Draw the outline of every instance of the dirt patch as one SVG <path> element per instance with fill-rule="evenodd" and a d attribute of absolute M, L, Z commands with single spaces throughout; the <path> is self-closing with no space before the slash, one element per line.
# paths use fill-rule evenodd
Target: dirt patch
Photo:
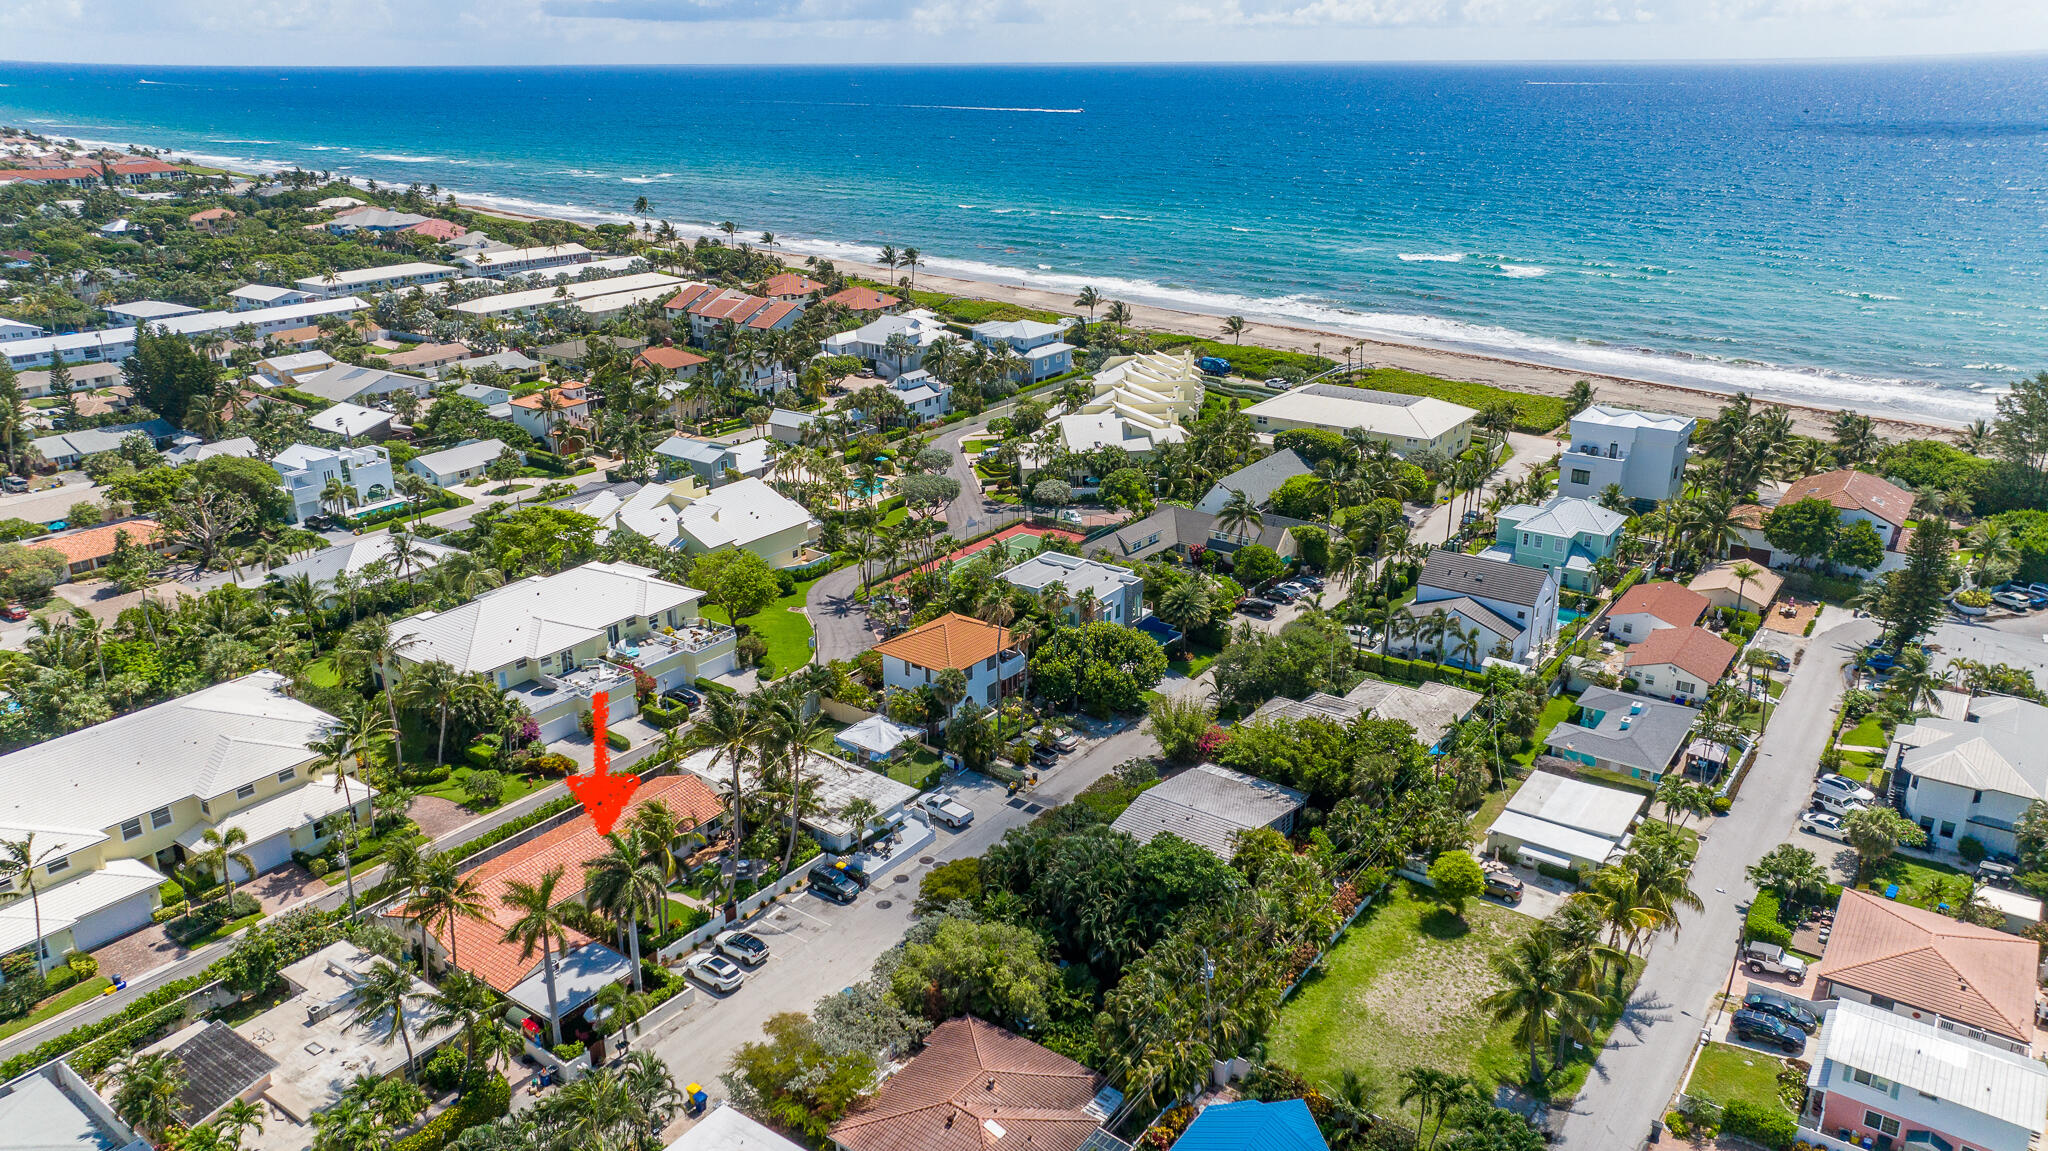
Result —
<path fill-rule="evenodd" d="M 1368 987 L 1359 1002 L 1370 1015 L 1402 1033 L 1422 1036 L 1466 1030 L 1473 1006 L 1504 985 L 1491 966 L 1490 958 L 1520 934 L 1504 930 L 1501 925 L 1475 915 L 1462 930 L 1446 912 L 1433 912 L 1422 917 L 1425 933 L 1419 935 L 1412 950 Z"/>
<path fill-rule="evenodd" d="M 1803 637 L 1807 624 L 1816 617 L 1821 606 L 1817 603 L 1786 600 L 1773 605 L 1762 621 L 1762 628 Z M 1783 613 L 1788 606 L 1793 612 L 1789 616 Z"/>

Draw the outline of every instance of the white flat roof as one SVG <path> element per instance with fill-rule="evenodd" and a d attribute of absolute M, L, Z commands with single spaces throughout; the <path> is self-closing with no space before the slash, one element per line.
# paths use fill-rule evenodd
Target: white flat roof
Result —
<path fill-rule="evenodd" d="M 631 977 L 631 961 L 603 944 L 592 941 L 564 955 L 557 954 L 552 958 L 556 968 L 554 987 L 558 1017 L 566 1017 L 593 998 L 606 987 Z M 539 1019 L 548 1020 L 548 988 L 537 957 L 533 970 L 508 992 L 508 997 Z"/>
<path fill-rule="evenodd" d="M 1106 600 L 1118 595 L 1131 584 L 1142 584 L 1144 577 L 1129 569 L 1088 559 L 1051 552 L 1042 552 L 1002 573 L 999 578 L 1018 587 L 1038 592 L 1053 582 L 1060 582 L 1070 595 L 1077 595 L 1084 589 L 1094 592 L 1098 599 Z"/>
<path fill-rule="evenodd" d="M 1843 1065 L 1876 1075 L 1951 1104 L 2036 1133 L 2048 1130 L 2048 1067 L 2029 1057 L 1986 1044 L 1886 1010 L 1846 999 L 1836 1002 L 1820 1035 L 1825 1057 L 1841 1074 Z M 1821 1060 L 1813 1059 L 1818 1072 Z"/>
<path fill-rule="evenodd" d="M 484 466 L 497 459 L 507 446 L 502 440 L 490 439 L 461 445 L 414 458 L 410 463 L 416 463 L 429 470 L 438 473 L 464 470 L 473 467 Z"/>
<path fill-rule="evenodd" d="M 419 642 L 405 654 L 409 663 L 441 658 L 462 672 L 488 672 L 522 659 L 550 655 L 605 633 L 608 626 L 628 619 L 652 617 L 673 608 L 693 607 L 703 598 L 701 591 L 660 579 L 652 569 L 629 564 L 592 562 L 556 575 L 533 577 L 489 591 L 468 603 L 443 612 L 426 612 L 394 622 L 393 635 L 410 635 Z"/>
<path fill-rule="evenodd" d="M 664 1151 L 803 1151 L 801 1145 L 792 1142 L 752 1119 L 727 1103 L 720 1103 L 717 1108 L 668 1146 Z"/>
<path fill-rule="evenodd" d="M 1547 772 L 1534 772 L 1527 778 L 1506 805 L 1506 809 L 1616 841 L 1624 836 L 1648 800 L 1641 793 L 1603 786 Z"/>
<path fill-rule="evenodd" d="M 453 275 L 458 269 L 451 266 L 422 262 L 409 262 L 397 264 L 335 272 L 300 278 L 295 281 L 301 291 L 320 292 L 337 288 L 361 286 L 443 273 Z"/>
<path fill-rule="evenodd" d="M 1515 811 L 1504 811 L 1488 831 L 1537 847 L 1546 848 L 1562 856 L 1602 863 L 1619 848 L 1617 843 L 1602 837 Z"/>
<path fill-rule="evenodd" d="M 852 827 L 837 815 L 855 798 L 867 798 L 884 818 L 917 796 L 917 790 L 884 774 L 852 764 L 833 755 L 814 751 L 805 767 L 816 787 L 815 797 L 821 810 L 802 819 L 803 824 L 833 835 L 851 835 Z M 707 749 L 691 753 L 679 765 L 716 789 L 731 787 L 731 765 L 722 759 L 714 766 L 715 750 Z M 742 787 L 752 792 L 758 781 L 751 765 L 743 765 L 741 772 Z"/>
<path fill-rule="evenodd" d="M 1475 410 L 1431 397 L 1382 392 L 1340 385 L 1307 384 L 1244 409 L 1245 415 L 1274 417 L 1336 430 L 1358 428 L 1381 435 L 1430 440 L 1455 430 L 1478 414 Z"/>
<path fill-rule="evenodd" d="M 687 283 L 683 278 L 661 273 L 645 272 L 587 280 L 566 281 L 560 284 L 484 297 L 455 304 L 453 310 L 474 315 L 495 315 L 533 308 L 544 308 L 554 304 L 569 304 L 598 297 L 663 288 L 666 294 Z"/>

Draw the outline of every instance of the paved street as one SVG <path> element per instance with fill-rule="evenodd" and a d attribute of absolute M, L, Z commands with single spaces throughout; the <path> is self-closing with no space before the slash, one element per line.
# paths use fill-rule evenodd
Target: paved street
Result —
<path fill-rule="evenodd" d="M 1694 867 L 1693 888 L 1706 904 L 1705 912 L 1683 912 L 1679 935 L 1662 937 L 1653 948 L 1635 996 L 1563 1126 L 1561 1142 L 1588 1151 L 1617 1151 L 1640 1146 L 1663 1111 L 1701 1034 L 1712 998 L 1722 987 L 1742 923 L 1735 904 L 1751 893 L 1744 871 L 1769 847 L 1781 841 L 1807 805 L 1818 758 L 1826 743 L 1832 711 L 1843 690 L 1843 671 L 1856 650 L 1879 634 L 1875 622 L 1832 610 L 1825 614 L 1762 739 L 1760 757 L 1747 778 L 1731 812 L 1708 826 Z"/>

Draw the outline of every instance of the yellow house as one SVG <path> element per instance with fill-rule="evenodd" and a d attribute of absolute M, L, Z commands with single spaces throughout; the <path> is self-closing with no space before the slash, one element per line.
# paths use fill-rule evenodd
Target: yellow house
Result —
<path fill-rule="evenodd" d="M 330 714 L 287 696 L 283 675 L 261 671 L 0 757 L 0 839 L 29 840 L 36 863 L 29 874 L 0 879 L 0 955 L 33 946 L 40 911 L 44 967 L 56 964 L 68 950 L 91 950 L 150 923 L 166 873 L 191 857 L 208 829 L 242 828 L 249 840 L 242 848 L 259 873 L 290 862 L 293 850 L 317 850 L 353 807 L 358 819 L 368 819 L 372 790 L 351 781 L 346 797 L 325 780 L 311 784 L 309 770 L 319 758 L 307 748 L 336 722 Z"/>

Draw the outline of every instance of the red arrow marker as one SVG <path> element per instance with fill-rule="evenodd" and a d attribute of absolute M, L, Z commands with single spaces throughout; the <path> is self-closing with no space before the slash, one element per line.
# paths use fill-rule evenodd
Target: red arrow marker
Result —
<path fill-rule="evenodd" d="M 609 774 L 609 748 L 607 743 L 608 693 L 599 692 L 593 698 L 593 771 L 586 775 L 572 775 L 564 781 L 572 793 L 583 805 L 601 835 L 610 833 L 641 781 L 632 774 L 614 776 Z"/>

